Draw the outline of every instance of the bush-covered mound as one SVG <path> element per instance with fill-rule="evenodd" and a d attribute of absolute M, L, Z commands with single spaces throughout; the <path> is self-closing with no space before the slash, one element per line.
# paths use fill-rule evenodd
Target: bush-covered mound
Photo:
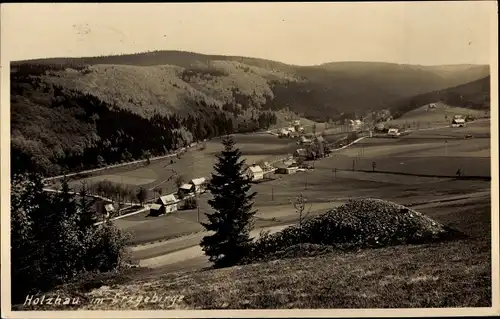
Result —
<path fill-rule="evenodd" d="M 422 244 L 445 240 L 453 239 L 464 235 L 457 231 L 441 224 L 418 212 L 398 204 L 378 199 L 364 198 L 348 200 L 345 204 L 307 221 L 303 223 L 302 228 L 298 225 L 290 226 L 282 231 L 271 235 L 264 234 L 254 242 L 247 257 L 242 262 L 247 263 L 275 259 L 312 256 L 337 250 L 348 251 L 363 248 L 374 248 L 404 244 Z"/>

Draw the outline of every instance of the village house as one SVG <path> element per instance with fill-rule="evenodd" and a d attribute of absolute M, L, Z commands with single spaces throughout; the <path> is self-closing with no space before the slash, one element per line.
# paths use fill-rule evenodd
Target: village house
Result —
<path fill-rule="evenodd" d="M 264 177 L 264 172 L 262 168 L 258 165 L 254 165 L 256 164 L 252 165 L 247 168 L 245 173 L 248 178 L 252 181 L 258 181 L 263 179 Z"/>
<path fill-rule="evenodd" d="M 297 172 L 298 171 L 298 167 L 294 165 L 292 166 L 290 166 L 285 163 L 280 163 L 276 165 L 276 169 L 277 168 L 275 173 L 278 174 L 293 174 Z"/>
<path fill-rule="evenodd" d="M 397 128 L 390 128 L 388 131 L 388 135 L 394 137 L 400 136 L 401 134 Z"/>
<path fill-rule="evenodd" d="M 193 192 L 196 194 L 200 194 L 205 192 L 206 190 L 206 179 L 203 177 L 199 178 L 196 178 L 191 180 L 190 183 L 191 184 L 193 188 Z"/>
<path fill-rule="evenodd" d="M 115 212 L 115 208 L 113 204 L 111 203 L 104 205 L 104 209 L 106 216 L 108 216 L 114 212 Z"/>
<path fill-rule="evenodd" d="M 454 118 L 452 121 L 452 127 L 465 127 L 466 125 L 466 121 L 462 118 Z"/>
<path fill-rule="evenodd" d="M 150 205 L 150 213 L 148 213 L 152 216 L 158 216 L 162 215 L 162 205 L 155 203 L 154 203 Z"/>
<path fill-rule="evenodd" d="M 178 205 L 177 205 L 179 201 L 174 195 L 175 194 L 168 194 L 170 195 L 166 195 L 159 197 L 155 204 L 159 204 L 161 206 L 159 210 L 160 210 L 160 215 L 177 211 L 178 209 Z"/>
<path fill-rule="evenodd" d="M 179 197 L 179 198 L 183 198 L 187 196 L 191 196 L 194 195 L 193 185 L 191 184 L 187 184 L 185 183 L 180 186 L 177 193 Z"/>
<path fill-rule="evenodd" d="M 290 135 L 290 131 L 289 131 L 286 129 L 281 129 L 278 134 L 280 138 L 281 137 L 289 137 Z"/>
<path fill-rule="evenodd" d="M 296 143 L 299 145 L 308 145 L 312 143 L 312 141 L 306 137 L 305 136 L 301 136 L 298 142 Z"/>

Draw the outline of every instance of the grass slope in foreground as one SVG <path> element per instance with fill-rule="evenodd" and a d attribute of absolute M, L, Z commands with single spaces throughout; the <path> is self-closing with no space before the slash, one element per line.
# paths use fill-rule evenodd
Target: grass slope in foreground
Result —
<path fill-rule="evenodd" d="M 184 299 L 172 308 L 179 309 L 251 309 L 337 308 L 485 307 L 491 306 L 491 258 L 489 229 L 491 203 L 487 200 L 472 200 L 458 207 L 454 202 L 428 206 L 423 210 L 465 233 L 469 238 L 452 241 L 445 241 L 416 245 L 402 245 L 372 249 L 364 249 L 348 252 L 334 251 L 327 246 L 307 245 L 307 257 L 289 258 L 222 269 L 191 272 L 164 273 L 133 268 L 126 274 L 96 278 L 91 282 L 67 285 L 54 293 L 64 295 L 69 291 L 81 298 L 83 304 L 76 308 L 91 310 L 170 309 L 171 302 L 148 302 L 128 299 L 112 303 L 113 298 L 118 301 L 124 296 L 161 297 L 169 295 L 183 295 Z M 109 298 L 101 304 L 91 304 L 90 299 L 95 298 Z M 443 224 L 431 220 L 438 228 Z M 425 216 L 421 221 L 429 221 Z"/>

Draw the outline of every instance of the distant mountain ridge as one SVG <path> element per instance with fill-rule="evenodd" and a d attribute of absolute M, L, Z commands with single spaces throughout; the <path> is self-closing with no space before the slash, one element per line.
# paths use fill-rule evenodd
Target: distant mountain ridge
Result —
<path fill-rule="evenodd" d="M 364 113 L 368 110 L 375 110 L 384 108 L 402 99 L 471 82 L 488 76 L 490 71 L 488 65 L 454 65 L 432 66 L 410 65 L 380 62 L 332 62 L 314 66 L 296 66 L 269 60 L 247 57 L 204 54 L 180 51 L 154 51 L 143 53 L 96 57 L 72 58 L 56 58 L 40 59 L 12 62 L 14 68 L 29 64 L 55 65 L 96 66 L 99 72 L 106 69 L 100 65 L 114 65 L 114 68 L 124 70 L 125 66 L 163 68 L 184 68 L 195 74 L 202 67 L 205 74 L 208 68 L 217 71 L 206 81 L 193 83 L 182 78 L 180 80 L 197 90 L 202 91 L 203 95 L 215 95 L 206 98 L 217 104 L 232 103 L 239 103 L 239 97 L 249 100 L 253 99 L 251 86 L 255 83 L 259 91 L 265 86 L 265 98 L 259 97 L 252 106 L 259 108 L 281 109 L 286 108 L 315 120 L 324 120 L 346 111 Z M 231 91 L 241 91 L 239 96 L 226 96 L 218 99 L 212 85 L 219 80 L 227 82 L 228 78 L 232 78 Z M 248 77 L 249 68 L 257 68 L 260 78 L 256 79 Z M 181 110 L 182 106 L 169 104 L 164 106 L 168 109 Z M 167 77 L 176 82 L 180 75 L 171 72 Z M 129 83 L 131 78 L 147 71 L 124 75 Z M 131 88 L 124 91 L 134 95 L 134 84 Z M 61 83 L 67 75 L 58 74 Z M 236 69 L 246 69 L 248 74 L 243 74 Z M 119 77 L 114 80 L 119 84 L 123 80 Z M 217 73 L 222 65 L 225 71 Z M 150 85 L 157 86 L 157 81 Z M 102 77 L 110 76 L 104 73 Z M 270 76 L 273 72 L 277 76 Z"/>

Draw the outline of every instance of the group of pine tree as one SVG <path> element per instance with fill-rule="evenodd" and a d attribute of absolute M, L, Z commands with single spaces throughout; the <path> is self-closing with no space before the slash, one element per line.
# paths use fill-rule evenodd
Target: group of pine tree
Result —
<path fill-rule="evenodd" d="M 11 182 L 11 289 L 13 303 L 23 302 L 24 298 L 28 295 L 47 291 L 76 277 L 83 274 L 105 272 L 115 269 L 123 264 L 123 259 L 127 237 L 109 219 L 102 219 L 93 208 L 93 200 L 88 194 L 86 189 L 82 188 L 78 197 L 71 193 L 67 181 L 62 181 L 62 193 L 51 193 L 43 191 L 43 183 L 40 175 L 32 173 L 26 174 L 13 174 Z M 103 223 L 96 223 L 101 219 Z"/>

